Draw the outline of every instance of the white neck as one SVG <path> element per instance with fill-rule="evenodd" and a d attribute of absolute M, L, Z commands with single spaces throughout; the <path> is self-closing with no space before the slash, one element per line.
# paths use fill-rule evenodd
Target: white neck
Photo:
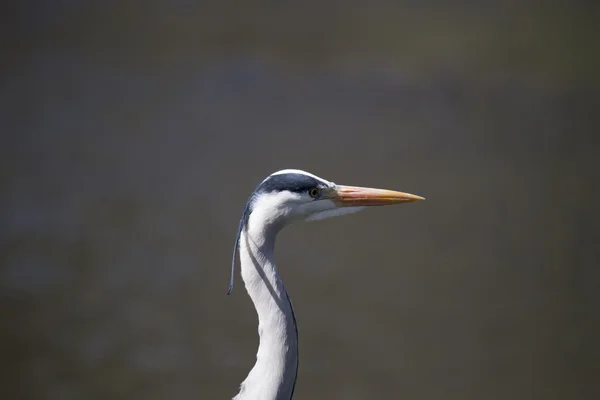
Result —
<path fill-rule="evenodd" d="M 240 238 L 240 251 L 241 275 L 258 314 L 259 326 L 258 330 L 260 339 L 256 363 L 240 387 L 240 392 L 233 400 L 291 400 L 294 390 L 298 364 L 298 338 L 295 318 L 289 298 L 275 267 L 273 253 L 277 229 L 266 226 L 251 215 L 246 228 Z"/>

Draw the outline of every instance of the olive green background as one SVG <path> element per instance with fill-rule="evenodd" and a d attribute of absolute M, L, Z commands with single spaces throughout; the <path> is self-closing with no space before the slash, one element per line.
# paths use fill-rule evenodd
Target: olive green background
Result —
<path fill-rule="evenodd" d="M 340 184 L 381 187 L 411 192 L 428 198 L 422 203 L 368 210 L 351 216 L 289 227 L 279 236 L 276 261 L 296 309 L 300 339 L 300 366 L 295 399 L 545 399 L 598 399 L 600 296 L 598 121 L 600 84 L 599 7 L 595 1 L 349 1 L 259 2 L 145 1 L 80 2 L 63 0 L 16 2 L 2 6 L 0 79 L 0 356 L 1 399 L 230 399 L 254 363 L 258 343 L 256 314 L 239 278 L 232 296 L 226 296 L 233 240 L 245 201 L 257 183 L 278 168 L 302 168 Z"/>

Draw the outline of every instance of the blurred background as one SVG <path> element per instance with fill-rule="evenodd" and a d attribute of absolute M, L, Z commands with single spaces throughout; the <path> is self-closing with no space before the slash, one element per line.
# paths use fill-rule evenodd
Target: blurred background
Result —
<path fill-rule="evenodd" d="M 337 183 L 397 189 L 425 196 L 428 201 L 288 228 L 278 239 L 277 262 L 296 309 L 300 339 L 300 366 L 295 399 L 600 399 L 600 283 L 597 212 L 600 199 L 597 133 L 600 88 L 599 5 L 594 1 L 313 1 L 77 1 L 17 1 L 2 6 L 0 81 L 0 359 L 1 399 L 230 399 L 254 363 L 258 343 L 256 314 L 240 280 L 232 295 L 226 297 L 231 253 L 238 222 L 248 195 L 266 175 L 283 168 L 302 168 Z"/>

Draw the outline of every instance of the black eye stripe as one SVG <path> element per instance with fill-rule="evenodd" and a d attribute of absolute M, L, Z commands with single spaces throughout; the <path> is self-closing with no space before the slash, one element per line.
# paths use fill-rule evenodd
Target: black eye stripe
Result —
<path fill-rule="evenodd" d="M 306 175 L 293 173 L 286 174 L 274 175 L 270 177 L 261 184 L 257 190 L 257 192 L 270 192 L 287 190 L 293 192 L 299 193 L 308 192 L 312 189 L 323 186 L 322 182 L 312 177 Z"/>

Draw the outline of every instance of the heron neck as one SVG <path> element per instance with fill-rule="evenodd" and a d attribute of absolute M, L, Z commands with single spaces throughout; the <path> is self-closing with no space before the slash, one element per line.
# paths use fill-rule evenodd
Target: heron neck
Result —
<path fill-rule="evenodd" d="M 295 318 L 292 306 L 282 281 L 277 273 L 273 255 L 276 231 L 254 230 L 249 227 L 240 238 L 240 250 L 241 272 L 247 291 L 253 302 L 258 315 L 260 344 L 258 349 L 256 363 L 242 384 L 236 400 L 249 399 L 280 400 L 288 400 L 292 398 L 297 374 L 298 360 L 298 336 Z"/>

